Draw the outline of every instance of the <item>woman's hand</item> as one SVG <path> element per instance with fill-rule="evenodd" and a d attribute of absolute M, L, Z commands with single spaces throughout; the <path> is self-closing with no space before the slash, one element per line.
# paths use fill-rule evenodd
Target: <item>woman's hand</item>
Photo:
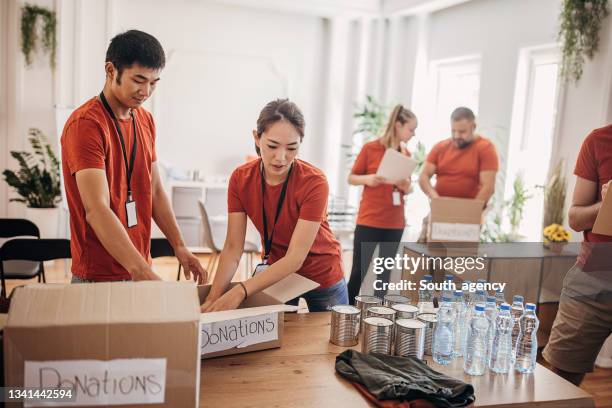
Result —
<path fill-rule="evenodd" d="M 607 184 L 602 185 L 601 193 L 602 197 L 602 203 L 612 183 L 612 180 L 611 180 L 606 183 Z"/>
<path fill-rule="evenodd" d="M 218 311 L 233 310 L 238 308 L 245 298 L 245 294 L 243 289 L 240 285 L 236 285 L 219 298 L 209 303 L 208 301 L 204 303 L 201 307 L 201 312 L 213 312 Z"/>
<path fill-rule="evenodd" d="M 370 187 L 376 187 L 383 183 L 385 183 L 385 178 L 380 176 L 378 176 L 375 174 L 371 174 L 366 176 L 365 182 L 364 184 Z"/>
<path fill-rule="evenodd" d="M 395 185 L 395 186 L 405 194 L 407 194 L 411 192 L 411 180 L 409 179 L 404 179 L 406 180 L 401 180 L 393 184 Z"/>

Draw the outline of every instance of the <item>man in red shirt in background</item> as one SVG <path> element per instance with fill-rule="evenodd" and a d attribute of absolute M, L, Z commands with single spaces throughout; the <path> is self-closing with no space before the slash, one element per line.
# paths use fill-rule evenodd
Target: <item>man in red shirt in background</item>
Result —
<path fill-rule="evenodd" d="M 102 92 L 75 110 L 66 123 L 61 139 L 63 176 L 70 215 L 73 283 L 130 280 L 160 280 L 159 276 L 152 270 L 150 253 L 151 223 L 152 218 L 168 239 L 189 280 L 191 275 L 199 282 L 205 281 L 206 273 L 197 259 L 185 246 L 167 196 L 162 185 L 156 161 L 155 142 L 155 125 L 151 114 L 141 106 L 153 92 L 165 63 L 165 56 L 162 46 L 152 35 L 136 30 L 131 30 L 113 37 L 107 50 L 105 67 L 106 81 Z"/>
<path fill-rule="evenodd" d="M 441 197 L 449 197 L 475 199 L 481 200 L 486 204 L 494 193 L 496 176 L 499 166 L 498 156 L 495 147 L 491 141 L 475 133 L 476 125 L 474 113 L 467 107 L 458 107 L 451 113 L 451 137 L 436 144 L 426 158 L 419 180 L 419 184 L 423 192 L 431 199 Z M 423 227 L 419 241 L 425 242 L 429 215 L 423 222 Z M 432 187 L 431 178 L 436 174 L 436 185 Z"/>

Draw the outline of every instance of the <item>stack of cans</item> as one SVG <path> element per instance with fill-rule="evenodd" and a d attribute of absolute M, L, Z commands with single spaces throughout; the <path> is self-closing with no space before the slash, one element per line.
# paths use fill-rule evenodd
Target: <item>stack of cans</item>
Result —
<path fill-rule="evenodd" d="M 396 319 L 413 319 L 417 317 L 419 310 L 417 306 L 409 304 L 396 304 L 392 306 L 392 309 L 396 311 Z"/>
<path fill-rule="evenodd" d="M 355 297 L 355 306 L 361 310 L 361 329 L 363 326 L 363 320 L 367 317 L 366 312 L 369 307 L 382 305 L 382 301 L 380 298 L 373 296 L 359 295 Z"/>
<path fill-rule="evenodd" d="M 403 356 L 403 357 L 410 356 L 423 359 L 423 357 L 425 346 L 425 332 L 426 324 L 421 321 L 413 319 L 396 319 L 395 324 L 394 355 Z"/>
<path fill-rule="evenodd" d="M 384 300 L 383 305 L 386 307 L 392 308 L 394 305 L 399 304 L 409 304 L 411 300 L 410 298 L 402 295 L 390 294 L 384 296 Z"/>
<path fill-rule="evenodd" d="M 330 342 L 339 346 L 348 347 L 356 345 L 358 341 L 361 317 L 361 312 L 358 308 L 348 305 L 337 305 L 332 307 L 331 322 Z"/>
<path fill-rule="evenodd" d="M 436 313 L 423 313 L 418 315 L 417 319 L 425 324 L 425 338 L 424 343 L 425 341 L 424 348 L 425 346 L 424 353 L 427 355 L 432 355 L 432 342 L 435 326 L 436 320 L 437 322 L 437 317 Z"/>
<path fill-rule="evenodd" d="M 392 335 L 394 323 L 388 319 L 380 317 L 366 317 L 363 322 L 362 345 L 362 353 L 370 353 L 374 352 L 378 353 L 387 354 L 391 354 Z"/>

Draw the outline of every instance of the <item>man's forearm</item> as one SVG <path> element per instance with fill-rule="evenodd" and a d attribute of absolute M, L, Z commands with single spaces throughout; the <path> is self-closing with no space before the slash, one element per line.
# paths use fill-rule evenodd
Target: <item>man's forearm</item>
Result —
<path fill-rule="evenodd" d="M 588 206 L 580 206 L 574 205 L 570 207 L 568 219 L 571 228 L 578 232 L 586 230 L 592 229 L 593 226 L 598 213 L 601 206 L 601 201 L 596 203 Z"/>
<path fill-rule="evenodd" d="M 117 217 L 109 207 L 102 206 L 87 213 L 87 221 L 93 229 L 98 239 L 111 256 L 133 276 L 149 269 L 149 264 L 137 250 L 130 239 L 125 229 Z"/>
<path fill-rule="evenodd" d="M 152 212 L 153 218 L 157 225 L 166 237 L 173 248 L 176 248 L 185 245 L 168 198 L 163 188 L 159 191 L 156 191 L 153 195 L 153 210 Z"/>
<path fill-rule="evenodd" d="M 475 198 L 475 199 L 483 201 L 485 206 L 486 206 L 488 202 L 492 196 L 494 192 L 494 188 L 491 186 L 483 186 L 478 192 Z"/>
<path fill-rule="evenodd" d="M 431 198 L 435 198 L 439 196 L 436 191 L 435 188 L 431 185 L 430 178 L 429 178 L 425 176 L 421 176 L 419 179 L 419 184 L 421 188 L 421 189 L 427 196 Z"/>

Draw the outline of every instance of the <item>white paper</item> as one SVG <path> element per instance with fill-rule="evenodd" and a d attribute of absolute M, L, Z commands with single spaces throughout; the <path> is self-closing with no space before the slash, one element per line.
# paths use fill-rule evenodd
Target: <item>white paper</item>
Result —
<path fill-rule="evenodd" d="M 433 222 L 431 225 L 431 239 L 439 241 L 449 241 L 472 242 L 478 242 L 480 235 L 480 224 L 451 223 L 441 222 Z"/>
<path fill-rule="evenodd" d="M 278 325 L 279 313 L 266 313 L 253 316 L 229 320 L 207 323 L 201 323 L 201 342 L 200 347 L 202 355 L 235 348 L 242 348 L 251 345 L 266 342 L 273 341 L 278 339 Z"/>
<path fill-rule="evenodd" d="M 101 360 L 25 361 L 24 376 L 24 387 L 41 388 L 74 388 L 75 397 L 72 401 L 24 402 L 24 407 L 55 406 L 85 406 L 108 405 L 141 404 L 157 404 L 165 402 L 166 375 L 166 358 L 157 359 L 118 359 L 105 361 Z"/>
<path fill-rule="evenodd" d="M 413 159 L 393 149 L 387 149 L 378 168 L 376 175 L 383 177 L 389 181 L 392 182 L 409 179 L 417 165 L 417 162 Z"/>

